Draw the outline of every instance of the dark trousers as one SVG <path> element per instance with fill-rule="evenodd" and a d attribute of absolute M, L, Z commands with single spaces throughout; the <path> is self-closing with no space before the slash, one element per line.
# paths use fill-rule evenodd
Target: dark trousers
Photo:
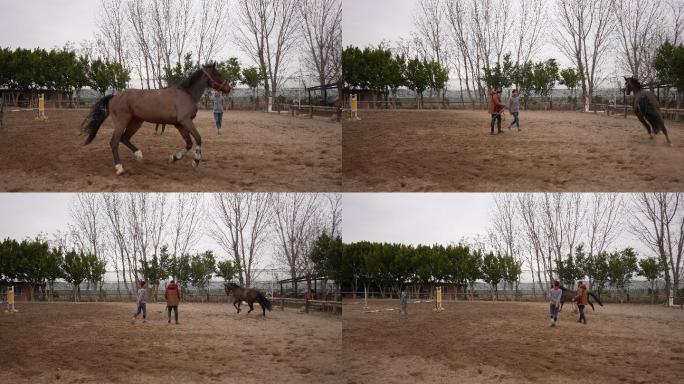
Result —
<path fill-rule="evenodd" d="M 520 127 L 519 120 L 519 112 L 512 112 L 514 119 L 510 126 L 512 126 L 514 123 L 518 128 Z"/>
<path fill-rule="evenodd" d="M 137 311 L 133 318 L 135 318 L 142 313 L 143 315 L 143 319 L 146 319 L 146 303 L 138 303 Z"/>
<path fill-rule="evenodd" d="M 550 317 L 555 321 L 557 321 L 558 311 L 559 309 L 555 304 L 551 303 L 550 306 Z"/>
<path fill-rule="evenodd" d="M 586 324 L 586 318 L 584 312 L 585 305 L 578 305 L 579 313 L 580 313 L 579 322 L 584 322 L 582 323 Z"/>
<path fill-rule="evenodd" d="M 220 113 L 214 112 L 214 116 L 215 122 L 217 129 L 221 129 L 222 127 L 222 117 L 223 113 Z"/>
<path fill-rule="evenodd" d="M 173 310 L 175 317 L 175 322 L 178 323 L 178 307 L 177 305 L 175 306 L 167 306 L 168 316 L 168 320 L 170 324 L 171 318 L 171 314 L 172 310 Z"/>
<path fill-rule="evenodd" d="M 497 124 L 498 132 L 502 132 L 501 128 L 502 118 L 500 113 L 496 114 L 492 114 L 491 121 L 491 130 L 492 134 L 494 131 L 494 127 L 496 121 Z"/>

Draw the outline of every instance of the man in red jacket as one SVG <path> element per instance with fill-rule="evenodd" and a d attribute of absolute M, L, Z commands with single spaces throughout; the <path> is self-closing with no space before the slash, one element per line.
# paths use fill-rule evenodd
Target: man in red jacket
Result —
<path fill-rule="evenodd" d="M 165 292 L 165 298 L 167 302 L 168 319 L 168 323 L 171 324 L 171 311 L 174 310 L 175 319 L 175 323 L 179 325 L 178 316 L 178 306 L 181 299 L 181 292 L 180 287 L 176 284 L 174 280 L 170 280 L 172 281 L 167 285 Z"/>
<path fill-rule="evenodd" d="M 494 129 L 495 122 L 497 123 L 498 133 L 503 133 L 501 126 L 502 120 L 502 115 L 504 108 L 506 108 L 505 104 L 502 103 L 501 98 L 501 94 L 502 92 L 500 87 L 496 87 L 490 94 L 488 106 L 488 112 L 491 116 L 491 134 L 494 135 L 495 134 Z"/>

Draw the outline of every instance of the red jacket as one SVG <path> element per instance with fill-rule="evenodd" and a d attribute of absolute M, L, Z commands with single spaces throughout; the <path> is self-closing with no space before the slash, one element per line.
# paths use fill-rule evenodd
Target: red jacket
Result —
<path fill-rule="evenodd" d="M 166 287 L 165 294 L 165 298 L 167 302 L 167 306 L 177 306 L 181 299 L 181 291 L 179 286 L 175 283 L 171 283 Z"/>

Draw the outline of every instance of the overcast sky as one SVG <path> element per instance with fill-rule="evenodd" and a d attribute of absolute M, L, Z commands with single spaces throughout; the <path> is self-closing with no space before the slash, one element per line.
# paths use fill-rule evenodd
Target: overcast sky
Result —
<path fill-rule="evenodd" d="M 80 48 L 82 41 L 93 39 L 98 30 L 96 20 L 99 10 L 100 0 L 34 0 L 30 1 L 10 0 L 0 0 L 0 47 L 20 48 L 44 48 L 48 49 L 64 47 L 68 42 L 74 43 L 76 48 Z M 231 57 L 237 57 L 243 67 L 253 66 L 256 64 L 234 44 L 231 32 L 234 31 L 235 20 L 228 19 L 224 22 L 227 23 L 224 48 L 216 55 L 216 60 L 225 60 Z M 294 51 L 292 58 L 288 75 L 292 75 L 299 68 L 297 55 Z M 132 73 L 131 87 L 139 87 L 139 81 L 136 74 Z"/>
<path fill-rule="evenodd" d="M 376 46 L 384 42 L 390 43 L 390 47 L 395 47 L 397 41 L 401 38 L 409 39 L 414 28 L 414 18 L 413 14 L 416 9 L 416 0 L 343 0 L 343 44 L 345 48 L 351 45 L 363 48 L 370 46 Z M 571 62 L 552 44 L 550 32 L 554 32 L 551 26 L 546 35 L 547 42 L 538 52 L 534 60 L 539 61 L 555 58 L 562 68 L 571 66 Z M 607 67 L 603 74 L 612 78 L 620 75 L 609 58 Z M 449 85 L 451 89 L 457 89 L 458 85 L 455 73 L 451 73 Z M 519 10 L 512 6 L 512 17 L 516 18 Z M 606 81 L 603 85 L 609 87 L 616 86 L 610 81 Z M 612 52 L 609 56 L 615 56 Z M 556 88 L 564 88 L 562 85 Z M 550 2 L 546 7 L 550 7 Z"/>
<path fill-rule="evenodd" d="M 72 222 L 70 214 L 70 208 L 74 203 L 76 194 L 70 193 L 0 193 L 0 240 L 7 238 L 12 238 L 20 241 L 27 238 L 34 238 L 41 233 L 47 235 L 48 239 L 52 239 L 52 235 L 58 230 L 65 231 Z M 191 246 L 191 252 L 202 252 L 208 250 L 212 250 L 217 259 L 222 260 L 226 259 L 227 255 L 208 235 L 204 230 L 200 229 L 202 236 L 197 243 Z M 273 249 L 271 245 L 265 245 L 262 251 L 264 256 L 259 266 L 261 268 L 273 268 L 273 263 L 272 253 Z M 173 203 L 176 194 L 169 194 L 168 202 Z M 110 265 L 107 269 L 114 269 Z"/>
<path fill-rule="evenodd" d="M 446 245 L 458 242 L 463 239 L 472 241 L 476 236 L 485 237 L 490 226 L 490 217 L 494 202 L 494 194 L 450 193 L 446 194 L 434 193 L 372 193 L 368 194 L 343 194 L 343 238 L 346 243 L 361 241 L 387 242 L 417 245 L 422 244 L 431 245 L 436 243 Z M 632 247 L 643 257 L 652 256 L 650 252 L 629 233 L 625 230 L 607 250 L 612 251 Z"/>

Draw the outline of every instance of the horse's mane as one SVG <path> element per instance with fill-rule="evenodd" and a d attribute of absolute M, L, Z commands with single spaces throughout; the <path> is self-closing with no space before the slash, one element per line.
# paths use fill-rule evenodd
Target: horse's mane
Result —
<path fill-rule="evenodd" d="M 203 75 L 203 69 L 199 69 L 195 71 L 189 76 L 181 82 L 178 85 L 179 88 L 186 90 L 190 89 L 195 82 Z"/>
<path fill-rule="evenodd" d="M 643 86 L 639 81 L 638 79 L 634 77 L 631 77 L 627 79 L 634 84 L 638 89 L 642 89 L 643 87 Z"/>

